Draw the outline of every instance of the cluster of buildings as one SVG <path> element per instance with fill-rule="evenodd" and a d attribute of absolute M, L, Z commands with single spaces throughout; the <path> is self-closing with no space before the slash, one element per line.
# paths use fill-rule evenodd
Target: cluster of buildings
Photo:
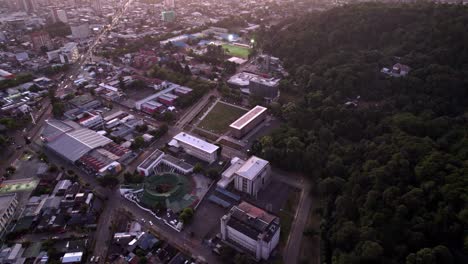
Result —
<path fill-rule="evenodd" d="M 46 263 L 50 260 L 60 258 L 61 263 L 81 263 L 82 258 L 88 250 L 88 239 L 84 236 L 77 238 L 67 236 L 62 239 L 58 239 L 58 235 L 86 228 L 91 229 L 95 228 L 102 204 L 89 189 L 83 188 L 79 183 L 66 179 L 52 181 L 52 187 L 50 193 L 30 196 L 22 207 L 23 209 L 19 215 L 18 193 L 13 193 L 0 196 L 0 209 L 1 219 L 0 224 L 2 236 L 7 232 L 15 233 L 32 234 L 46 238 L 56 235 L 53 246 L 57 253 L 53 256 L 49 256 L 47 251 L 41 246 L 41 242 L 34 242 L 27 244 L 15 244 L 11 246 L 3 245 L 0 249 L 0 263 Z M 53 175 L 56 179 L 58 174 L 46 172 Z M 17 221 L 14 225 L 10 224 L 13 220 Z"/>
<path fill-rule="evenodd" d="M 110 253 L 110 260 L 114 263 L 137 263 L 144 258 L 150 263 L 185 263 L 189 264 L 196 263 L 194 259 L 181 252 L 168 242 L 163 240 L 151 232 L 144 231 L 142 226 L 139 222 L 133 221 L 122 226 L 126 226 L 114 233 L 112 241 L 109 249 Z"/>
<path fill-rule="evenodd" d="M 46 121 L 46 125 L 41 134 L 42 139 L 46 148 L 55 153 L 71 164 L 76 164 L 82 166 L 89 171 L 97 175 L 114 174 L 120 172 L 122 168 L 120 163 L 131 155 L 130 150 L 114 143 L 112 140 L 90 129 L 83 127 L 72 121 L 61 121 L 52 119 Z"/>
<path fill-rule="evenodd" d="M 159 84 L 154 86 L 154 88 L 159 91 L 154 94 L 135 102 L 135 108 L 149 114 L 159 113 L 163 112 L 169 108 L 174 107 L 178 98 L 181 97 L 186 96 L 192 92 L 192 89 L 187 87 L 172 83 L 167 81 L 164 81 Z"/>

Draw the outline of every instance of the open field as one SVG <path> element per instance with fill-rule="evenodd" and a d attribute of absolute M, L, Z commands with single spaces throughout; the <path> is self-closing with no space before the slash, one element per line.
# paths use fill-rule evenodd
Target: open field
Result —
<path fill-rule="evenodd" d="M 222 44 L 222 47 L 227 50 L 228 50 L 227 53 L 232 56 L 242 58 L 247 59 L 251 51 L 251 49 L 249 48 L 233 45 L 227 44 Z"/>
<path fill-rule="evenodd" d="M 240 108 L 233 106 L 220 102 L 218 102 L 204 118 L 199 124 L 198 127 L 205 129 L 211 132 L 221 134 L 227 131 L 229 127 L 229 125 L 241 116 L 247 112 Z"/>

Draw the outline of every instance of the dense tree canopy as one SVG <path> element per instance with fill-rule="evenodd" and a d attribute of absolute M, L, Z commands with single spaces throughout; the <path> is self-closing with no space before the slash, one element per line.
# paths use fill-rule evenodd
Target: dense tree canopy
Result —
<path fill-rule="evenodd" d="M 316 182 L 323 201 L 322 242 L 322 262 L 328 263 L 467 263 L 468 241 L 468 140 L 467 136 L 468 104 L 468 8 L 455 5 L 418 4 L 414 5 L 391 5 L 369 3 L 340 7 L 318 14 L 287 21 L 260 33 L 259 41 L 265 50 L 282 58 L 291 74 L 289 79 L 282 81 L 280 88 L 283 94 L 289 94 L 295 100 L 283 100 L 275 113 L 288 124 L 255 143 L 252 150 L 281 167 L 305 172 Z M 392 78 L 379 73 L 382 67 L 389 67 L 398 62 L 409 65 L 412 69 L 408 77 Z"/>

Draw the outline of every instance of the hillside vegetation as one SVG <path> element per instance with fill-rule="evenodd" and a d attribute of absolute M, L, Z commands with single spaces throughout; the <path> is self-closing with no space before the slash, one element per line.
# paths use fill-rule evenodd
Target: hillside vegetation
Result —
<path fill-rule="evenodd" d="M 468 111 L 468 7 L 425 4 L 409 5 L 361 4 L 332 9 L 326 12 L 283 22 L 267 31 L 261 32 L 259 42 L 265 51 L 274 54 L 284 60 L 292 77 L 281 82 L 281 92 L 297 99 L 270 106 L 287 125 L 254 144 L 253 151 L 285 169 L 302 171 L 315 181 L 323 201 L 321 230 L 322 263 L 468 263 Z M 380 73 L 381 67 L 389 67 L 398 62 L 409 65 L 412 69 L 409 75 L 403 78 L 390 78 Z M 357 105 L 344 105 L 351 100 Z"/>

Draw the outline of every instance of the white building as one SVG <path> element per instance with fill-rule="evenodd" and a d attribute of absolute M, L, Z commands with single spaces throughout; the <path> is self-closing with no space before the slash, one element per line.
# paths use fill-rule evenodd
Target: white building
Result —
<path fill-rule="evenodd" d="M 223 241 L 234 246 L 234 247 L 243 249 L 249 253 L 258 261 L 262 260 L 267 260 L 279 242 L 280 232 L 280 225 L 278 217 L 268 213 L 262 209 L 245 202 L 244 202 L 232 208 L 228 214 L 224 215 L 221 219 L 221 237 Z"/>
<path fill-rule="evenodd" d="M 13 217 L 17 207 L 18 203 L 18 201 L 15 193 L 11 194 L 3 195 L 0 196 L 0 235 L 3 236 L 7 227 L 10 223 Z"/>
<path fill-rule="evenodd" d="M 67 64 L 76 62 L 79 58 L 79 54 L 80 55 L 78 50 L 77 43 L 73 42 L 70 42 L 66 44 L 60 50 L 60 55 L 59 53 L 61 63 Z"/>
<path fill-rule="evenodd" d="M 90 35 L 90 31 L 88 22 L 83 24 L 75 25 L 71 25 L 72 38 L 77 39 L 85 39 L 89 37 Z"/>
<path fill-rule="evenodd" d="M 188 134 L 184 132 L 180 132 L 182 133 L 177 134 L 169 144 L 170 145 L 176 147 L 181 147 L 188 154 L 195 157 L 210 163 L 212 163 L 217 160 L 217 151 L 219 147 L 213 144 L 207 142 L 203 140 Z"/>
<path fill-rule="evenodd" d="M 242 138 L 244 136 L 258 125 L 265 120 L 267 108 L 258 105 L 252 109 L 248 112 L 235 121 L 230 125 L 230 129 L 234 137 L 238 138 Z"/>
<path fill-rule="evenodd" d="M 53 51 L 47 52 L 48 60 L 51 61 L 55 60 L 60 59 L 61 63 L 66 63 L 64 64 L 72 63 L 76 62 L 78 60 L 80 55 L 78 50 L 77 43 L 73 42 L 70 42 L 66 44 L 61 48 Z"/>
<path fill-rule="evenodd" d="M 164 152 L 161 151 L 157 149 L 149 156 L 139 165 L 138 164 L 137 170 L 141 175 L 148 176 L 153 172 L 154 167 L 158 165 L 161 160 L 164 156 Z"/>
<path fill-rule="evenodd" d="M 259 158 L 255 156 L 251 156 L 247 161 L 245 161 L 236 157 L 231 162 L 231 166 L 222 173 L 222 178 L 218 181 L 217 186 L 222 188 L 226 188 L 234 180 L 234 186 L 236 190 L 246 193 L 254 197 L 257 197 L 259 191 L 267 186 L 270 180 L 270 166 L 269 162 L 263 159 Z"/>
<path fill-rule="evenodd" d="M 102 115 L 89 112 L 87 112 L 86 111 L 85 116 L 78 120 L 78 123 L 82 126 L 87 128 L 91 128 L 95 127 L 99 125 L 103 125 L 103 120 Z"/>
<path fill-rule="evenodd" d="M 66 253 L 62 258 L 62 262 L 60 263 L 81 263 L 83 255 L 83 252 L 72 252 L 70 253 Z"/>

